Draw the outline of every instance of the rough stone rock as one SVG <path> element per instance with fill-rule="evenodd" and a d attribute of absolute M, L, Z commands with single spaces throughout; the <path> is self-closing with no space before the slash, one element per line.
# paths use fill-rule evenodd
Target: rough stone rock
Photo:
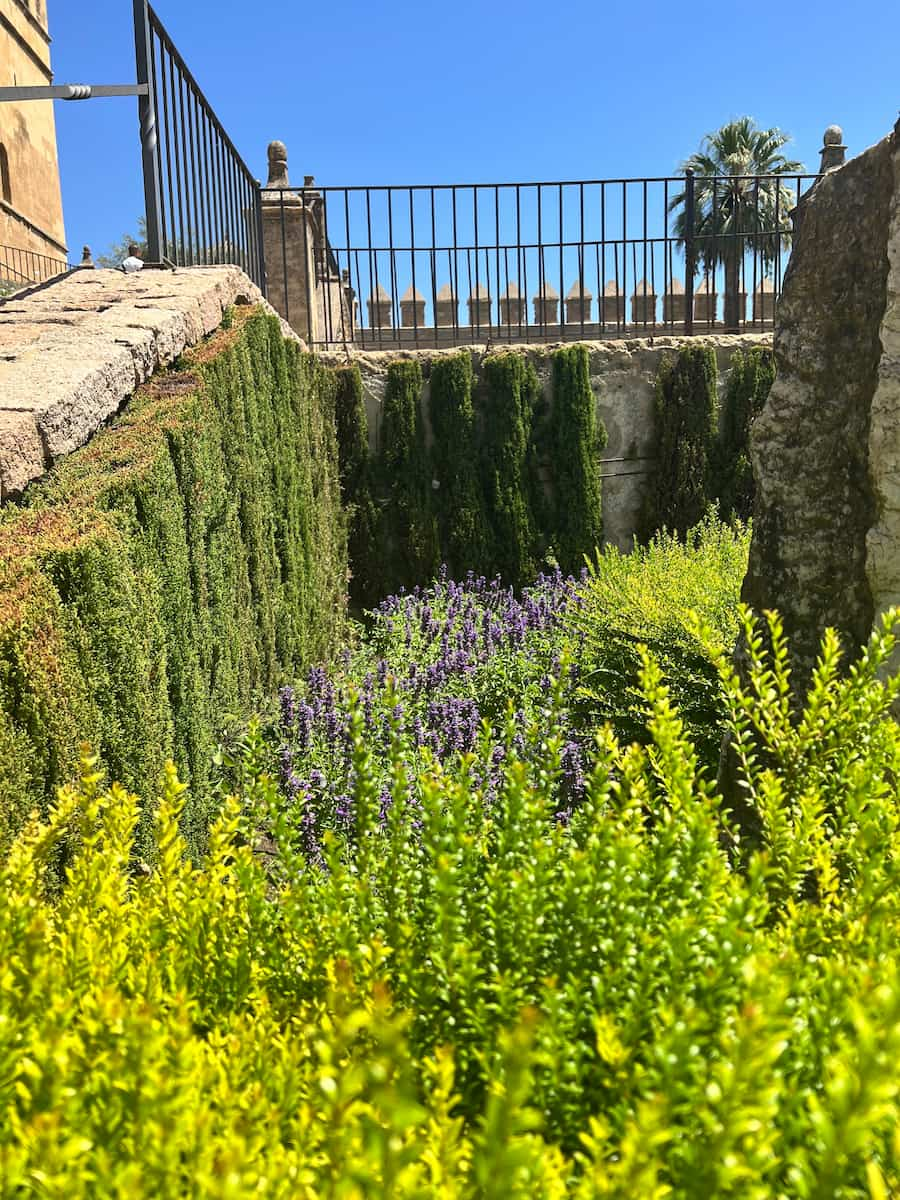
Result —
<path fill-rule="evenodd" d="M 29 413 L 0 412 L 0 502 L 20 495 L 27 483 L 41 474 L 45 466 L 45 458 L 42 440 L 33 416 Z"/>
<path fill-rule="evenodd" d="M 39 477 L 56 459 L 81 445 L 159 368 L 170 364 L 187 348 L 198 343 L 220 326 L 224 310 L 234 304 L 264 304 L 261 293 L 237 267 L 225 266 L 166 271 L 147 270 L 131 275 L 116 271 L 77 271 L 0 304 L 0 500 L 20 493 L 27 483 Z M 297 341 L 296 336 L 283 321 L 285 335 Z"/>
<path fill-rule="evenodd" d="M 802 681 L 814 663 L 823 629 L 835 626 L 851 652 L 867 640 L 877 611 L 900 594 L 900 317 L 897 304 L 900 234 L 898 215 L 900 123 L 894 133 L 846 165 L 820 178 L 796 209 L 794 244 L 776 317 L 774 340 L 777 378 L 750 438 L 757 493 L 754 533 L 742 598 L 756 609 L 778 608 L 790 637 L 796 675 Z"/>

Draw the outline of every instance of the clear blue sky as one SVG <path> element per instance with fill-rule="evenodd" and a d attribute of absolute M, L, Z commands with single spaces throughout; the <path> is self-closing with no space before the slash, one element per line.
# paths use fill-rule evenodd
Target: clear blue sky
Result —
<path fill-rule="evenodd" d="M 698 0 L 668 4 L 655 0 L 498 3 L 484 0 L 436 4 L 427 0 L 276 0 L 238 5 L 229 0 L 156 0 L 157 11 L 251 169 L 264 178 L 267 141 L 278 137 L 288 144 L 292 183 L 311 173 L 320 184 L 483 182 L 568 179 L 670 174 L 705 134 L 735 116 L 750 114 L 762 125 L 777 125 L 794 136 L 788 152 L 815 171 L 824 127 L 840 123 L 852 155 L 888 134 L 898 114 L 897 57 L 900 46 L 900 5 L 893 0 L 859 0 L 850 6 L 829 0 L 747 6 Z M 143 207 L 135 100 L 123 99 L 56 104 L 67 235 L 72 258 L 84 242 L 100 253 L 133 226 Z M 56 82 L 133 82 L 132 0 L 48 0 Z"/>

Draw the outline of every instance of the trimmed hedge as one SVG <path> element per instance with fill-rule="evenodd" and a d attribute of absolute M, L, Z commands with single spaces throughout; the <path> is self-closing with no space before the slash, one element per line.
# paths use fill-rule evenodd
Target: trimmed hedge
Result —
<path fill-rule="evenodd" d="M 58 786 L 76 776 L 80 741 L 90 740 L 110 774 L 147 800 L 153 795 L 164 758 L 172 757 L 197 796 L 207 795 L 213 751 L 224 714 L 246 714 L 256 700 L 330 650 L 344 626 L 347 534 L 339 495 L 334 410 L 335 376 L 283 338 L 277 320 L 254 310 L 178 363 L 185 368 L 159 376 L 136 396 L 125 412 L 30 494 L 26 508 L 5 511 L 0 522 L 0 849 L 6 846 L 33 806 L 44 809 Z M 186 808 L 185 833 L 193 850 L 202 849 L 208 815 L 197 798 Z"/>
<path fill-rule="evenodd" d="M 656 379 L 657 465 L 652 492 L 648 499 L 644 534 L 648 535 L 663 528 L 682 535 L 701 521 L 713 498 L 712 460 L 715 450 L 717 415 L 717 366 L 714 349 L 701 345 L 684 346 L 675 357 L 663 356 Z"/>

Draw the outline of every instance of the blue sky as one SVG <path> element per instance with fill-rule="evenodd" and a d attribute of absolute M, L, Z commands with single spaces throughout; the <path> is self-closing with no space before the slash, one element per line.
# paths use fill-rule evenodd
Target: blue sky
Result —
<path fill-rule="evenodd" d="M 321 185 L 548 180 L 670 174 L 705 134 L 733 117 L 749 113 L 762 125 L 779 125 L 794 136 L 789 152 L 815 170 L 824 126 L 839 122 L 853 154 L 890 132 L 900 103 L 896 64 L 900 38 L 900 5 L 890 0 L 860 0 L 850 7 L 831 0 L 753 6 L 700 2 L 490 3 L 467 0 L 438 4 L 412 0 L 320 0 L 303 4 L 285 0 L 237 6 L 228 0 L 156 0 L 157 11 L 251 169 L 264 177 L 267 141 L 278 137 L 288 144 L 292 182 L 312 173 Z M 135 100 L 56 104 L 69 257 L 86 242 L 98 253 L 133 226 L 143 207 Z M 48 0 L 56 82 L 132 82 L 134 74 L 131 0 Z"/>

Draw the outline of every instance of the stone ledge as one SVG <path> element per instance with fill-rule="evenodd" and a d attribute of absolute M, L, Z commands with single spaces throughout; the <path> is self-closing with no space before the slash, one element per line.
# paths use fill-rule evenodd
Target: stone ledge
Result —
<path fill-rule="evenodd" d="M 84 444 L 158 368 L 165 367 L 220 326 L 224 310 L 234 304 L 266 305 L 258 289 L 238 267 L 224 266 L 166 270 L 147 270 L 131 275 L 111 270 L 81 270 L 0 304 L 0 502 L 20 495 L 26 485 L 41 476 L 57 459 Z M 296 334 L 282 321 L 284 335 L 296 341 Z"/>

